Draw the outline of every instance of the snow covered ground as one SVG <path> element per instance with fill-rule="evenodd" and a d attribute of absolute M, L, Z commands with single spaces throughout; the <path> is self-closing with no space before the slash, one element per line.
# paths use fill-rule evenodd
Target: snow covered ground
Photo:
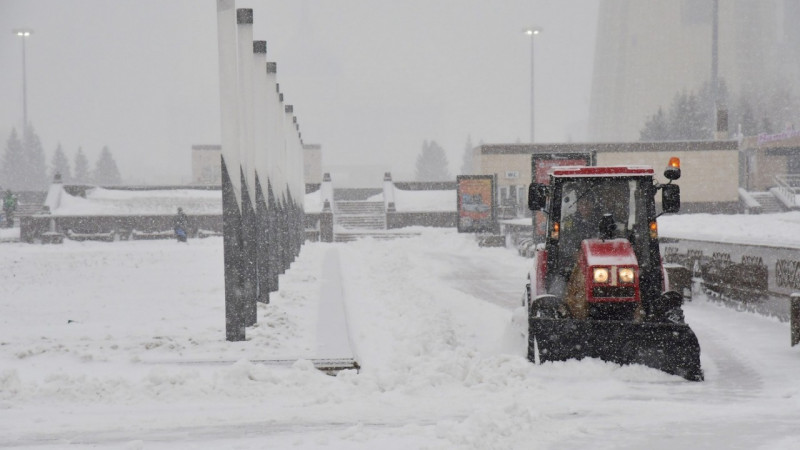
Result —
<path fill-rule="evenodd" d="M 679 238 L 702 240 L 715 242 L 775 246 L 800 248 L 800 211 L 755 215 L 717 215 L 711 214 L 667 215 L 660 217 L 658 221 L 661 235 Z"/>
<path fill-rule="evenodd" d="M 512 319 L 518 306 L 529 262 L 511 249 L 478 247 L 473 237 L 447 229 L 418 229 L 420 236 L 388 241 L 365 240 L 344 244 L 307 243 L 267 305 L 259 305 L 259 325 L 247 329 L 248 341 L 230 344 L 224 340 L 224 300 L 221 238 L 190 240 L 188 245 L 171 241 L 73 242 L 50 246 L 5 243 L 0 252 L 0 447 L 21 448 L 217 449 L 221 448 L 378 449 L 523 448 L 737 448 L 794 449 L 800 441 L 800 348 L 790 348 L 788 324 L 722 307 L 699 295 L 686 308 L 686 318 L 700 339 L 706 382 L 694 383 L 641 366 L 622 367 L 595 360 L 534 365 L 524 358 L 524 335 Z M 320 315 L 320 301 L 334 269 L 339 268 L 350 342 L 363 369 L 327 377 L 304 360 L 283 368 L 248 361 L 323 356 L 327 315 Z M 662 217 L 662 232 L 671 227 Z"/>

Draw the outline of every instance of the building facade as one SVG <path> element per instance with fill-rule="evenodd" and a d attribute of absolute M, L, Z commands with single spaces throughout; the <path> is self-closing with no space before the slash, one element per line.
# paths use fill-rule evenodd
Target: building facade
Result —
<path fill-rule="evenodd" d="M 675 95 L 682 91 L 698 93 L 704 83 L 710 83 L 712 71 L 712 38 L 713 0 L 602 0 L 599 10 L 589 121 L 589 140 L 600 142 L 637 140 L 646 120 L 661 107 L 667 111 Z M 796 25 L 800 14 L 800 0 L 718 0 L 718 76 L 724 79 L 731 99 L 738 99 L 742 93 L 752 96 L 766 95 L 778 85 L 800 96 L 800 28 Z M 784 124 L 774 124 L 776 129 L 783 129 Z M 735 131 L 737 123 L 732 123 L 730 128 Z"/>
<path fill-rule="evenodd" d="M 800 130 L 792 130 L 770 135 L 762 135 L 744 138 L 741 144 L 741 155 L 742 177 L 740 183 L 745 190 L 752 192 L 763 192 L 782 185 L 800 186 Z"/>
<path fill-rule="evenodd" d="M 492 144 L 479 146 L 474 149 L 473 158 L 476 174 L 497 175 L 497 194 L 499 204 L 515 204 L 519 210 L 524 209 L 527 200 L 527 189 L 533 178 L 531 155 L 594 152 L 597 165 L 647 165 L 655 168 L 656 178 L 666 183 L 661 173 L 672 156 L 681 158 L 682 177 L 678 182 L 681 188 L 682 212 L 709 212 L 732 213 L 741 211 L 738 192 L 740 175 L 738 141 L 721 141 L 691 141 L 659 142 L 549 144 Z"/>

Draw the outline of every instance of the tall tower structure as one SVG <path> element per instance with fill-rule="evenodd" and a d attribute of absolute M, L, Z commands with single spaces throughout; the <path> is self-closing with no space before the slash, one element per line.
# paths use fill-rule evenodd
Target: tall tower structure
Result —
<path fill-rule="evenodd" d="M 704 84 L 711 81 L 713 0 L 602 0 L 599 11 L 590 111 L 589 136 L 592 141 L 636 141 L 647 119 L 661 107 L 666 111 L 677 93 L 682 91 L 698 93 Z M 743 92 L 750 96 L 766 95 L 767 87 L 788 82 L 791 91 L 800 94 L 797 75 L 800 71 L 800 33 L 794 25 L 800 9 L 800 0 L 725 0 L 718 2 L 718 69 L 720 78 L 724 78 L 730 98 L 738 98 Z"/>

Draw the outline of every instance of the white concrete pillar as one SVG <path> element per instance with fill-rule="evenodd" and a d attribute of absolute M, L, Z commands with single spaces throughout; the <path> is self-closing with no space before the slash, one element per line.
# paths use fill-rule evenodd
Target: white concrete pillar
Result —
<path fill-rule="evenodd" d="M 266 71 L 267 63 L 267 41 L 253 41 L 253 48 L 254 114 L 254 170 L 257 171 L 261 190 L 266 199 L 268 192 L 269 164 L 268 159 L 270 133 L 269 118 L 269 82 Z"/>
<path fill-rule="evenodd" d="M 238 91 L 240 118 L 240 161 L 250 195 L 251 203 L 255 198 L 254 165 L 254 134 L 253 49 L 253 10 L 248 8 L 238 8 L 237 14 L 238 56 L 239 68 L 238 73 L 239 87 Z"/>
<path fill-rule="evenodd" d="M 236 33 L 236 12 L 234 0 L 217 0 L 219 73 L 221 124 L 221 145 L 222 155 L 225 160 L 231 181 L 231 186 L 236 196 L 239 208 L 241 208 L 241 193 L 239 145 L 239 128 L 238 117 L 239 113 L 238 100 L 238 89 Z"/>

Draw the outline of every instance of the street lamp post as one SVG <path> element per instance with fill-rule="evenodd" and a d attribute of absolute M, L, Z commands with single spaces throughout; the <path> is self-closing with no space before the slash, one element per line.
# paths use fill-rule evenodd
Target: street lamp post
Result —
<path fill-rule="evenodd" d="M 531 27 L 524 30 L 524 33 L 530 37 L 530 115 L 530 142 L 535 143 L 535 124 L 534 101 L 534 46 L 535 36 L 541 33 L 542 29 L 539 27 Z"/>
<path fill-rule="evenodd" d="M 28 124 L 27 113 L 27 91 L 26 68 L 26 38 L 33 34 L 33 30 L 26 28 L 12 30 L 12 33 L 17 36 L 21 37 L 22 41 L 22 56 L 23 78 L 23 128 L 27 128 Z"/>

